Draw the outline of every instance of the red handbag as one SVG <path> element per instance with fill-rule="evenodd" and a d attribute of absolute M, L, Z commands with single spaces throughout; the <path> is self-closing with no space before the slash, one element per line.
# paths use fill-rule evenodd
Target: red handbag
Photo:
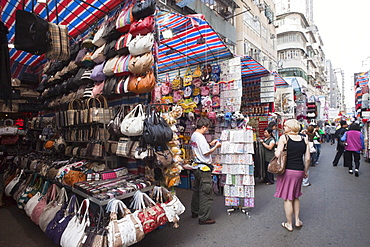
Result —
<path fill-rule="evenodd" d="M 168 221 L 167 217 L 164 210 L 159 203 L 156 204 L 148 195 L 140 191 L 137 191 L 134 196 L 134 199 L 131 205 L 132 208 L 139 210 L 135 212 L 135 213 L 139 219 L 142 224 L 144 233 L 146 234 L 167 223 Z"/>
<path fill-rule="evenodd" d="M 139 35 L 137 34 L 145 35 L 153 31 L 154 29 L 154 18 L 155 17 L 151 16 L 146 17 L 146 18 L 138 20 L 131 24 L 129 32 L 134 36 Z"/>

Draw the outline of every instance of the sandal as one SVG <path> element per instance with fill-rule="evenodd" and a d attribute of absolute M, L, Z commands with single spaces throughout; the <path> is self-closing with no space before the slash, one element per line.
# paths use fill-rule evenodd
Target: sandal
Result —
<path fill-rule="evenodd" d="M 299 221 L 300 225 L 295 225 L 295 227 L 298 231 L 299 230 L 302 228 L 303 224 L 301 221 Z"/>
<path fill-rule="evenodd" d="M 286 229 L 287 231 L 291 232 L 294 230 L 292 229 L 294 228 L 290 229 L 287 227 L 287 223 L 285 222 L 283 222 L 282 225 L 282 227 Z"/>

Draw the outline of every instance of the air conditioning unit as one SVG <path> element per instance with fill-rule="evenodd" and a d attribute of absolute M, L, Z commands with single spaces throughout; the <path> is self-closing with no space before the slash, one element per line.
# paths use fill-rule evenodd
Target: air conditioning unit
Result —
<path fill-rule="evenodd" d="M 226 8 L 221 8 L 220 13 L 223 17 L 227 17 L 231 15 L 232 15 L 232 8 L 230 7 L 224 7 Z"/>
<path fill-rule="evenodd" d="M 259 21 L 259 17 L 257 16 L 253 16 L 253 21 L 255 22 Z"/>
<path fill-rule="evenodd" d="M 265 5 L 263 4 L 258 4 L 257 6 L 261 13 L 265 8 Z"/>

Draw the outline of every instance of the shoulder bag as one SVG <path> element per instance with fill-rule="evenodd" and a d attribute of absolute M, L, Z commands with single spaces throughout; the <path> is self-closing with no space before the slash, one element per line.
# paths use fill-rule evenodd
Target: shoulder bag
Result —
<path fill-rule="evenodd" d="M 124 118 L 124 105 L 121 105 L 121 106 L 117 111 L 114 117 L 110 121 L 107 126 L 108 132 L 113 136 L 119 136 L 121 135 L 120 126 Z"/>
<path fill-rule="evenodd" d="M 28 203 L 25 205 L 24 209 L 26 213 L 30 218 L 31 216 L 33 211 L 36 206 L 41 198 L 45 195 L 49 187 L 49 181 L 46 181 L 44 184 L 43 188 L 41 192 L 40 191 L 36 193 L 33 197 L 29 199 Z"/>
<path fill-rule="evenodd" d="M 140 74 L 148 72 L 151 68 L 153 64 L 154 60 L 154 58 L 151 52 L 150 52 L 140 56 L 132 56 L 129 62 L 128 68 L 132 74 Z"/>
<path fill-rule="evenodd" d="M 121 133 L 124 135 L 129 136 L 139 136 L 143 134 L 143 130 L 144 124 L 145 115 L 143 110 L 143 106 L 139 103 L 132 111 L 125 116 L 120 126 Z"/>
<path fill-rule="evenodd" d="M 61 237 L 60 244 L 63 247 L 79 246 L 79 244 L 81 240 L 84 235 L 85 229 L 90 225 L 89 212 L 89 199 L 84 199 L 81 204 L 77 213 L 72 217 L 64 231 Z"/>
<path fill-rule="evenodd" d="M 149 33 L 145 35 L 138 35 L 133 39 L 132 39 L 128 45 L 128 49 L 131 55 L 135 56 L 147 53 L 151 51 L 154 44 L 154 37 L 153 33 Z"/>
<path fill-rule="evenodd" d="M 135 5 L 134 5 L 132 10 L 132 14 L 135 20 L 138 20 L 154 14 L 155 13 L 156 5 L 156 0 L 138 0 Z"/>
<path fill-rule="evenodd" d="M 152 111 L 144 121 L 144 129 L 143 136 L 145 143 L 153 145 L 159 145 L 164 144 L 172 140 L 173 138 L 173 132 L 166 121 L 160 116 L 158 112 Z"/>
<path fill-rule="evenodd" d="M 114 199 L 109 202 L 107 206 L 107 212 L 110 212 L 110 221 L 107 227 L 108 241 L 108 247 L 119 246 L 129 246 L 134 244 L 140 241 L 145 237 L 142 225 L 140 221 L 136 215 L 132 214 L 123 202 L 119 200 Z"/>
<path fill-rule="evenodd" d="M 51 185 L 46 193 L 39 201 L 33 210 L 30 217 L 31 217 L 31 219 L 37 226 L 39 223 L 39 218 L 47 204 L 51 201 L 55 199 L 59 190 L 59 187 L 55 184 Z"/>
<path fill-rule="evenodd" d="M 278 174 L 280 175 L 284 173 L 285 171 L 286 164 L 287 158 L 287 143 L 289 139 L 289 135 L 285 135 L 286 139 L 286 143 L 284 145 L 283 149 L 280 154 L 279 157 L 276 157 L 276 156 L 271 159 L 268 165 L 268 172 Z"/>
<path fill-rule="evenodd" d="M 50 47 L 50 51 L 46 52 L 45 56 L 47 59 L 64 60 L 68 60 L 70 57 L 69 41 L 68 36 L 68 27 L 65 25 L 59 25 L 52 23 L 49 22 L 49 29 L 51 40 Z"/>
<path fill-rule="evenodd" d="M 138 94 L 142 94 L 151 92 L 155 89 L 156 81 L 152 70 L 149 71 L 143 74 L 137 75 L 131 75 L 128 82 L 127 89 L 130 93 L 131 92 Z"/>

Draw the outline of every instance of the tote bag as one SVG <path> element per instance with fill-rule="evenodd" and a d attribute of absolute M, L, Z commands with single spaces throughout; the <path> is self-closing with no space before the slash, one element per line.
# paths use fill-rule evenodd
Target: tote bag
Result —
<path fill-rule="evenodd" d="M 72 217 L 63 233 L 60 241 L 60 245 L 63 247 L 71 247 L 78 246 L 81 241 L 82 237 L 84 236 L 85 228 L 89 226 L 90 225 L 89 212 L 89 200 L 85 198 L 82 202 L 77 214 Z M 85 209 L 84 213 L 83 209 Z"/>
<path fill-rule="evenodd" d="M 121 131 L 122 134 L 128 136 L 138 136 L 142 135 L 143 131 L 143 127 L 145 116 L 143 109 L 143 106 L 139 103 L 130 113 L 125 116 L 122 122 L 120 127 Z"/>

